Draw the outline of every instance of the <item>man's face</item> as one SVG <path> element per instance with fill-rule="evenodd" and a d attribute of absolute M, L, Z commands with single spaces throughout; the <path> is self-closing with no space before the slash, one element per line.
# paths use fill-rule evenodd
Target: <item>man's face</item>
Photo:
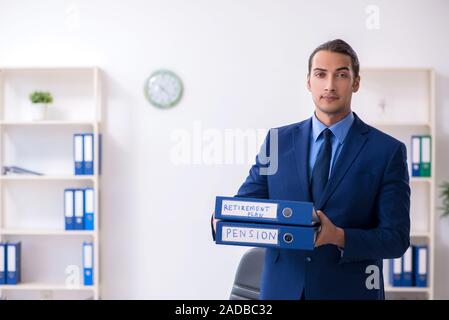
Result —
<path fill-rule="evenodd" d="M 351 59 L 348 55 L 323 50 L 318 52 L 313 56 L 310 74 L 307 77 L 307 86 L 312 95 L 315 106 L 322 112 L 330 115 L 343 113 L 350 110 L 352 93 L 357 92 L 359 85 L 360 77 L 355 78 L 352 68 Z"/>

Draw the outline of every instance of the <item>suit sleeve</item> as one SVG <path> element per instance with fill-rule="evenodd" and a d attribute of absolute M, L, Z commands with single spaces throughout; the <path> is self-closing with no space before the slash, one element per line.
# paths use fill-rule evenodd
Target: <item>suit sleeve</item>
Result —
<path fill-rule="evenodd" d="M 376 200 L 375 211 L 377 215 L 378 224 L 376 228 L 367 230 L 351 228 L 344 229 L 345 237 L 345 242 L 344 253 L 340 263 L 361 261 L 371 259 L 388 259 L 401 257 L 410 245 L 410 194 L 409 179 L 406 155 L 406 146 L 401 142 L 390 159 L 384 172 L 379 193 Z"/>
<path fill-rule="evenodd" d="M 270 164 L 268 160 L 270 156 L 270 132 L 269 132 L 262 145 L 259 152 L 256 157 L 255 162 L 252 166 L 246 179 L 239 189 L 237 193 L 234 197 L 262 198 L 264 199 L 268 198 L 268 193 L 267 174 L 261 174 L 261 168 L 267 168 Z M 212 237 L 214 241 L 216 236 L 215 231 L 213 227 L 213 216 L 212 214 L 211 221 Z"/>

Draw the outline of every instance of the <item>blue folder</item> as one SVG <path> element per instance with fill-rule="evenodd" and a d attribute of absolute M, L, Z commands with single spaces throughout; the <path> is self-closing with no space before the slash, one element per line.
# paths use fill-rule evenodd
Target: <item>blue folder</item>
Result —
<path fill-rule="evenodd" d="M 287 249 L 313 250 L 314 246 L 317 228 L 313 227 L 288 226 L 284 225 L 274 225 L 250 223 L 223 221 L 218 221 L 217 225 L 216 244 L 244 246 L 280 248 Z"/>
<path fill-rule="evenodd" d="M 415 286 L 420 287 L 427 287 L 428 271 L 428 247 L 425 245 L 419 245 L 413 247 L 414 253 L 414 270 L 415 282 Z"/>
<path fill-rule="evenodd" d="M 74 229 L 77 230 L 83 230 L 84 228 L 84 190 L 80 189 L 75 189 L 74 192 L 74 218 L 75 216 Z"/>
<path fill-rule="evenodd" d="M 74 213 L 75 209 L 74 204 L 74 189 L 65 189 L 64 192 L 64 205 L 65 225 L 65 230 L 74 230 L 75 228 Z"/>
<path fill-rule="evenodd" d="M 93 175 L 94 173 L 94 135 L 92 134 L 83 134 L 84 160 L 84 174 L 87 175 Z"/>
<path fill-rule="evenodd" d="M 6 243 L 0 243 L 0 285 L 5 284 L 6 284 L 6 271 L 7 262 L 6 258 L 7 256 L 6 249 Z"/>
<path fill-rule="evenodd" d="M 84 191 L 84 224 L 85 230 L 94 230 L 94 189 L 92 188 L 85 188 Z"/>
<path fill-rule="evenodd" d="M 18 284 L 21 279 L 21 265 L 20 261 L 21 251 L 21 242 L 9 242 L 6 244 L 7 248 L 7 275 L 6 284 Z"/>
<path fill-rule="evenodd" d="M 94 259 L 93 244 L 92 242 L 84 242 L 83 245 L 83 273 L 84 285 L 87 286 L 93 285 L 93 263 Z"/>
<path fill-rule="evenodd" d="M 73 139 L 73 147 L 74 169 L 74 174 L 77 175 L 83 175 L 85 171 L 84 167 L 84 151 L 83 134 L 74 134 Z"/>
<path fill-rule="evenodd" d="M 412 247 L 409 247 L 405 253 L 402 258 L 403 262 L 402 263 L 402 286 L 409 287 L 413 286 L 414 285 L 413 276 L 413 270 L 412 265 L 413 267 L 412 252 Z"/>
<path fill-rule="evenodd" d="M 412 172 L 412 176 L 417 176 L 415 177 L 421 176 L 421 172 L 420 174 L 421 168 L 421 136 L 415 135 L 414 134 L 411 138 L 411 154 Z"/>
<path fill-rule="evenodd" d="M 389 282 L 391 286 L 396 287 L 402 286 L 402 258 L 398 258 L 394 259 L 390 259 L 389 262 Z"/>
<path fill-rule="evenodd" d="M 220 220 L 235 221 L 254 223 L 282 224 L 287 225 L 312 226 L 319 221 L 314 210 L 313 203 L 309 202 L 290 201 L 284 200 L 261 199 L 249 198 L 231 197 L 217 196 L 215 204 L 215 218 Z"/>

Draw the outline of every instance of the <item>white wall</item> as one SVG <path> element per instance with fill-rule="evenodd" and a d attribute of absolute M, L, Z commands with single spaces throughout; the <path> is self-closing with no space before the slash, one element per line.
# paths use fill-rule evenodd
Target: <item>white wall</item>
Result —
<path fill-rule="evenodd" d="M 247 164 L 221 165 L 196 164 L 176 166 L 169 159 L 174 143 L 169 136 L 176 130 L 184 129 L 193 134 L 194 123 L 206 129 L 240 128 L 245 129 L 267 128 L 299 121 L 310 115 L 314 107 L 304 85 L 308 56 L 315 47 L 326 40 L 341 37 L 350 43 L 358 53 L 362 66 L 434 67 L 437 73 L 437 161 L 438 183 L 449 177 L 448 163 L 449 109 L 449 44 L 447 39 L 449 3 L 443 0 L 411 1 L 277 1 L 263 0 L 215 1 L 197 0 L 139 1 L 73 0 L 10 1 L 0 0 L 0 66 L 98 65 L 104 72 L 107 97 L 105 103 L 102 192 L 102 281 L 104 298 L 217 299 L 228 297 L 237 264 L 244 249 L 215 246 L 211 241 L 209 223 L 215 195 L 233 195 L 245 178 L 249 168 Z M 172 110 L 162 111 L 151 107 L 145 100 L 142 89 L 146 77 L 154 70 L 162 67 L 171 69 L 181 76 L 185 85 L 185 94 L 180 105 Z M 441 220 L 437 229 L 436 298 L 449 298 L 449 220 Z M 366 5 L 378 5 L 380 12 L 380 30 L 366 29 Z"/>

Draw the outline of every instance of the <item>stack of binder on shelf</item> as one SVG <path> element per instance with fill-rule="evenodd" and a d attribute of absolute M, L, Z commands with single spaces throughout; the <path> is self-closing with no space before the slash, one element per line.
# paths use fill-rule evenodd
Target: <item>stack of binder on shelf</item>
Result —
<path fill-rule="evenodd" d="M 7 242 L 5 243 L 0 243 L 0 285 L 15 285 L 21 282 L 21 242 Z"/>
<path fill-rule="evenodd" d="M 431 177 L 431 151 L 431 135 L 413 135 L 411 139 L 412 139 L 412 176 L 419 177 Z"/>
<path fill-rule="evenodd" d="M 93 252 L 94 254 L 93 243 L 91 242 L 84 242 L 83 245 L 83 276 L 84 284 L 85 286 L 89 286 L 93 285 L 94 282 L 93 277 L 93 267 L 94 257 Z"/>
<path fill-rule="evenodd" d="M 85 188 L 83 189 L 64 189 L 64 204 L 65 226 L 65 230 L 94 230 L 94 188 Z"/>
<path fill-rule="evenodd" d="M 312 202 L 305 202 L 278 200 L 217 196 L 215 206 L 215 218 L 222 220 L 217 223 L 216 238 L 216 243 L 219 244 L 243 246 L 264 247 L 290 249 L 313 250 L 316 236 L 316 231 L 319 224 Z"/>
<path fill-rule="evenodd" d="M 94 175 L 94 135 L 90 133 L 81 133 L 79 134 L 74 134 L 74 175 Z"/>
<path fill-rule="evenodd" d="M 390 275 L 389 280 L 391 286 L 396 287 L 427 287 L 428 269 L 428 249 L 426 245 L 414 245 L 416 246 L 411 246 L 401 258 L 393 259 L 390 260 Z"/>

